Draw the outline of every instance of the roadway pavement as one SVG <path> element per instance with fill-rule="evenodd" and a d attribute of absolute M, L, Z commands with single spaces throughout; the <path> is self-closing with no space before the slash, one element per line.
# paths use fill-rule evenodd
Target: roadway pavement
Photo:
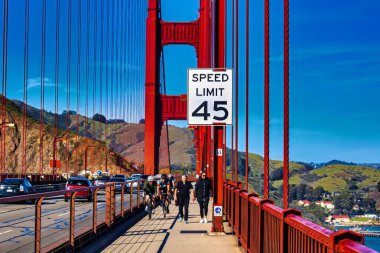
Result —
<path fill-rule="evenodd" d="M 20 252 L 25 253 L 34 251 L 34 229 L 35 206 L 32 204 L 0 204 L 0 252 Z M 64 202 L 63 196 L 59 197 L 46 198 L 43 202 L 42 207 L 42 247 L 47 246 L 59 240 L 69 236 L 70 213 L 69 202 Z M 81 229 L 92 225 L 92 209 L 93 203 L 78 199 L 76 201 L 75 218 L 75 232 Z M 97 218 L 100 225 L 105 219 L 105 193 L 99 190 L 97 207 L 98 213 Z M 120 193 L 116 194 L 116 215 L 120 214 L 121 207 L 120 198 Z M 125 211 L 130 207 L 129 194 L 125 193 L 124 202 Z M 133 205 L 136 205 L 137 201 L 136 194 L 133 194 Z"/>

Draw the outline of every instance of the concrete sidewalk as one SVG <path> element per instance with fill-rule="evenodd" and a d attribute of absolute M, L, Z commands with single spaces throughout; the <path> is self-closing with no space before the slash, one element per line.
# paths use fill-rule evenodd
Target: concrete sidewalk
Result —
<path fill-rule="evenodd" d="M 178 207 L 171 206 L 170 215 L 164 220 L 161 207 L 156 207 L 156 213 L 150 221 L 146 216 L 116 240 L 103 251 L 108 253 L 129 252 L 147 252 L 151 253 L 160 252 L 165 252 L 170 253 L 174 252 L 187 253 L 210 252 L 227 253 L 242 252 L 236 245 L 236 241 L 232 235 L 212 236 L 208 235 L 211 229 L 211 211 L 208 216 L 209 224 L 199 224 L 199 207 L 197 202 L 191 202 L 189 209 L 189 224 L 181 223 L 177 217 L 178 211 Z M 211 210 L 212 205 L 210 204 L 209 210 Z"/>

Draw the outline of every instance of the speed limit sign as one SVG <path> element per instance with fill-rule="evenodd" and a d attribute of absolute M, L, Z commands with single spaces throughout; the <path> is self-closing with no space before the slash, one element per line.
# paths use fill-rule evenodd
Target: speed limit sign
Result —
<path fill-rule="evenodd" d="M 187 116 L 189 125 L 204 125 L 223 124 L 228 125 L 232 124 L 232 69 L 188 69 L 188 105 Z"/>

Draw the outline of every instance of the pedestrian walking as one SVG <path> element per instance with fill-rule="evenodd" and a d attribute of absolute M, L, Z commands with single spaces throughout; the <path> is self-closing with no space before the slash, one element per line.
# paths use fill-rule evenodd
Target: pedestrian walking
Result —
<path fill-rule="evenodd" d="M 210 199 L 211 196 L 212 198 L 212 187 L 211 180 L 207 178 L 207 176 L 206 172 L 202 172 L 201 176 L 197 181 L 195 186 L 194 197 L 198 199 L 197 200 L 199 204 L 200 212 L 201 220 L 200 218 L 200 223 L 207 223 L 208 204 Z"/>
<path fill-rule="evenodd" d="M 175 199 L 176 201 L 178 197 L 179 209 L 179 214 L 181 223 L 183 220 L 187 225 L 188 223 L 188 213 L 190 197 L 190 194 L 193 194 L 193 187 L 191 183 L 187 181 L 187 176 L 183 175 L 181 181 L 177 183 L 176 191 L 175 192 Z M 183 208 L 184 210 L 185 208 L 184 213 L 183 212 Z"/>

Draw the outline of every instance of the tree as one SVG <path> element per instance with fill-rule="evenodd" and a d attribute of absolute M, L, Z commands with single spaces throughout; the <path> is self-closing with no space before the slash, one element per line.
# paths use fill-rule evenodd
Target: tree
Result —
<path fill-rule="evenodd" d="M 102 123 L 106 123 L 106 117 L 104 115 L 97 113 L 91 118 L 94 120 Z"/>
<path fill-rule="evenodd" d="M 354 203 L 353 204 L 353 199 L 351 194 L 348 192 L 343 192 L 341 195 L 337 196 L 335 196 L 333 200 L 333 204 L 335 205 L 335 209 L 339 210 L 344 213 L 350 212 Z"/>
<path fill-rule="evenodd" d="M 282 180 L 283 178 L 283 168 L 279 168 L 274 170 L 273 170 L 270 175 L 270 181 Z"/>

